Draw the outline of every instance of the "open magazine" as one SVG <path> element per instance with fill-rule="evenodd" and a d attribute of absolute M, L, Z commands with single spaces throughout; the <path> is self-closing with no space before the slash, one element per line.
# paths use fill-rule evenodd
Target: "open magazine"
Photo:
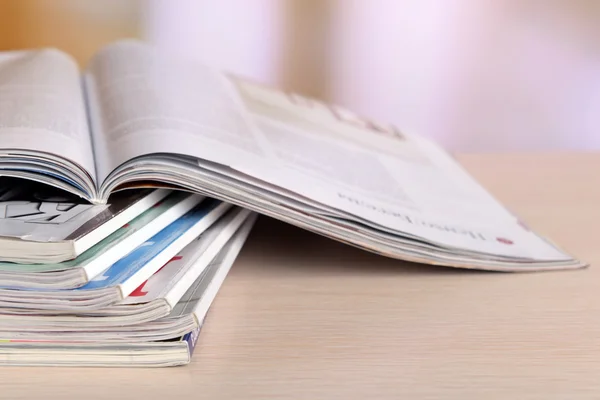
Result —
<path fill-rule="evenodd" d="M 82 74 L 68 54 L 52 49 L 0 53 L 0 175 L 33 180 L 64 189 L 92 203 L 105 204 L 110 195 L 129 188 L 166 188 L 187 190 L 228 202 L 379 254 L 405 260 L 456 267 L 509 271 L 579 268 L 585 265 L 526 227 L 466 173 L 447 153 L 429 140 L 360 117 L 340 107 L 255 84 L 191 60 L 163 52 L 141 42 L 124 39 L 98 50 Z"/>

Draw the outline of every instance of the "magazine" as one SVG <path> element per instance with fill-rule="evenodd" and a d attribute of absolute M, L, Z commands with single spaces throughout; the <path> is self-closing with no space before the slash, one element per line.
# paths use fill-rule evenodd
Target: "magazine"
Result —
<path fill-rule="evenodd" d="M 93 309 L 77 310 L 75 306 L 68 309 L 33 309 L 3 308 L 0 313 L 0 339 L 7 339 L 9 331 L 21 338 L 27 337 L 31 339 L 33 334 L 40 334 L 48 339 L 50 334 L 67 338 L 86 336 L 86 340 L 104 340 L 110 337 L 108 333 L 113 332 L 112 337 L 126 337 L 143 332 L 147 335 L 152 335 L 153 327 L 144 328 L 142 324 L 166 317 L 171 317 L 181 301 L 191 302 L 186 296 L 193 286 L 198 293 L 198 282 L 207 281 L 207 272 L 212 278 L 211 271 L 222 267 L 222 252 L 229 253 L 231 247 L 240 248 L 243 242 L 239 237 L 250 228 L 256 216 L 248 210 L 234 208 L 226 214 L 168 261 L 147 280 L 141 284 L 125 298 L 109 306 Z M 178 318 L 177 328 L 190 330 L 190 323 Z M 160 322 L 156 328 L 173 325 Z M 68 293 L 63 299 L 69 300 Z M 165 334 L 163 330 L 155 334 Z M 236 258 L 230 256 L 231 262 Z"/>
<path fill-rule="evenodd" d="M 0 288 L 21 289 L 69 289 L 79 287 L 90 281 L 128 253 L 203 201 L 208 200 L 204 196 L 182 192 L 173 192 L 165 199 L 118 229 L 106 238 L 74 259 L 54 264 L 31 264 L 0 262 Z"/>
<path fill-rule="evenodd" d="M 167 190 L 152 190 L 148 189 L 118 192 L 111 196 L 109 203 L 102 205 L 94 205 L 70 193 L 44 185 L 40 187 L 31 181 L 12 179 L 0 176 L 0 261 L 19 263 L 41 262 L 48 263 L 70 260 L 86 251 L 124 225 L 165 198 L 171 192 Z"/>
<path fill-rule="evenodd" d="M 83 310 L 95 310 L 115 304 L 126 297 L 187 245 L 211 226 L 233 206 L 229 204 L 212 199 L 206 199 L 121 258 L 83 286 L 72 290 L 55 290 L 16 288 L 0 288 L 0 308 L 11 308 L 15 314 L 19 309 L 30 310 L 49 310 L 53 312 Z"/>
<path fill-rule="evenodd" d="M 202 326 L 216 296 L 234 262 L 238 256 L 256 220 L 256 214 L 244 212 L 243 224 L 240 217 L 229 218 L 228 223 L 220 221 L 202 235 L 209 234 L 215 242 L 228 237 L 221 249 L 210 263 L 198 259 L 191 268 L 186 268 L 183 259 L 198 252 L 205 246 L 199 245 L 201 239 L 191 243 L 180 254 L 182 258 L 167 264 L 147 282 L 148 291 L 141 289 L 143 300 L 152 303 L 166 299 L 174 289 L 170 283 L 180 282 L 177 271 L 186 270 L 196 270 L 197 277 L 193 283 L 186 284 L 187 290 L 177 301 L 169 315 L 159 318 L 158 314 L 149 317 L 150 321 L 124 326 L 110 318 L 105 325 L 106 318 L 85 315 L 81 318 L 98 320 L 97 325 L 82 326 L 72 321 L 63 326 L 51 325 L 54 329 L 34 328 L 27 324 L 18 324 L 0 329 L 0 365 L 15 365 L 149 367 L 185 365 L 190 362 Z M 126 307 L 139 303 L 130 295 L 118 307 Z M 221 230 L 225 225 L 237 227 L 234 235 L 229 228 Z M 170 270 L 159 278 L 160 272 Z"/>
<path fill-rule="evenodd" d="M 99 50 L 82 73 L 69 55 L 55 49 L 37 49 L 5 53 L 0 62 L 0 175 L 31 180 L 70 192 L 93 204 L 104 205 L 116 194 L 127 189 L 157 187 L 188 190 L 261 213 L 363 249 L 398 259 L 454 267 L 509 271 L 525 271 L 579 268 L 587 265 L 527 227 L 461 168 L 451 156 L 429 139 L 359 116 L 341 107 L 264 86 L 186 58 L 165 52 L 137 40 L 120 40 Z"/>

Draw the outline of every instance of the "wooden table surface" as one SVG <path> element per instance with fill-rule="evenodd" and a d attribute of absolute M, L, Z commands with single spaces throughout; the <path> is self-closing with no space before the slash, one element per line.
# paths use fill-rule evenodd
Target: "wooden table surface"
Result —
<path fill-rule="evenodd" d="M 0 368 L 1 399 L 92 399 L 101 398 L 158 399 L 220 399 L 334 399 L 426 399 L 431 398 L 474 399 L 561 399 L 600 398 L 600 154 L 560 154 L 552 155 L 465 155 L 457 158 L 488 189 L 529 224 L 592 265 L 587 270 L 518 274 L 473 272 L 408 264 L 378 257 L 262 217 L 212 307 L 191 366 L 167 369 L 88 369 Z"/>

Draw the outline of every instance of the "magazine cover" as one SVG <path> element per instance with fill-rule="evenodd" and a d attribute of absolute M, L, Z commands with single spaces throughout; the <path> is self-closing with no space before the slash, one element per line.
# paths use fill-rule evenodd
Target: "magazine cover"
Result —
<path fill-rule="evenodd" d="M 135 214 L 139 214 L 158 202 L 168 194 L 169 190 L 128 190 L 115 193 L 107 205 L 93 205 L 85 200 L 61 190 L 49 186 L 23 180 L 19 180 L 17 185 L 13 179 L 0 177 L 0 238 L 42 242 L 75 241 L 98 228 L 127 210 L 136 207 Z"/>

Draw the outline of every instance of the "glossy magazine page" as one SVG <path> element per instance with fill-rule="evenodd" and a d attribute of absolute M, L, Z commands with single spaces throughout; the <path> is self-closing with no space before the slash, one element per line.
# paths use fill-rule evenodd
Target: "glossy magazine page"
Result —
<path fill-rule="evenodd" d="M 129 209 L 135 209 L 135 213 L 130 213 L 131 218 L 138 215 L 158 202 L 168 194 L 169 190 L 131 190 L 119 192 L 112 195 L 106 205 L 92 205 L 88 201 L 49 186 L 33 184 L 20 179 L 17 186 L 14 180 L 0 178 L 0 241 L 5 238 L 39 242 L 74 241 L 96 230 L 109 221 L 117 217 Z M 150 200 L 143 203 L 144 198 Z"/>

